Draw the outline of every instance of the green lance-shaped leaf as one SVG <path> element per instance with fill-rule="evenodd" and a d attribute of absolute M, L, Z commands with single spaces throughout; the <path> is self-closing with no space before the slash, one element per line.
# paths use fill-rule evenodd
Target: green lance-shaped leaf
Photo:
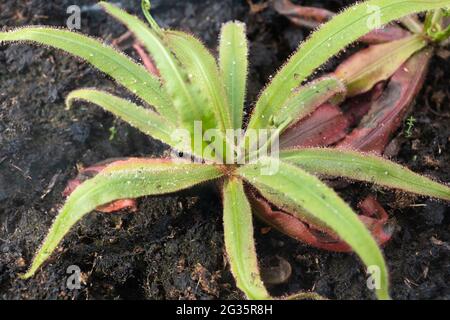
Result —
<path fill-rule="evenodd" d="M 67 107 L 71 106 L 75 100 L 82 100 L 96 104 L 120 118 L 144 133 L 169 145 L 173 144 L 171 137 L 171 135 L 175 129 L 172 124 L 171 124 L 159 115 L 152 111 L 137 105 L 129 101 L 113 95 L 107 92 L 94 89 L 81 89 L 72 91 L 67 97 L 66 102 Z"/>
<path fill-rule="evenodd" d="M 280 152 L 280 157 L 284 160 L 296 165 L 312 173 L 333 176 L 338 176 L 356 180 L 365 181 L 392 188 L 400 189 L 406 191 L 414 193 L 443 199 L 450 200 L 450 188 L 425 177 L 412 172 L 408 169 L 385 159 L 374 155 L 354 151 L 326 148 L 304 148 L 306 149 L 288 150 Z"/>
<path fill-rule="evenodd" d="M 239 174 L 260 191 L 262 196 L 280 208 L 316 225 L 325 227 L 335 233 L 350 246 L 359 256 L 368 268 L 372 270 L 378 267 L 379 273 L 380 287 L 375 290 L 379 299 L 389 299 L 388 282 L 388 274 L 383 256 L 376 242 L 364 225 L 350 207 L 331 189 L 314 176 L 295 166 L 279 160 L 267 158 L 267 162 L 261 159 L 262 163 L 243 166 L 238 170 Z M 277 164 L 277 170 L 272 170 L 272 175 L 264 174 L 262 170 L 267 170 L 266 166 L 273 166 Z"/>
<path fill-rule="evenodd" d="M 301 44 L 299 48 L 275 76 L 270 84 L 265 88 L 257 102 L 248 127 L 254 129 L 267 127 L 270 116 L 273 112 L 273 106 L 281 107 L 292 94 L 292 90 L 296 88 L 319 67 L 334 55 L 338 53 L 348 45 L 367 33 L 401 17 L 415 13 L 450 6 L 450 0 L 369 0 L 350 7 L 323 25 L 306 41 Z"/>
<path fill-rule="evenodd" d="M 101 71 L 107 74 L 144 101 L 151 105 L 163 116 L 172 119 L 173 111 L 170 101 L 166 93 L 161 88 L 161 84 L 159 80 L 148 72 L 143 66 L 136 63 L 123 54 L 111 47 L 91 38 L 71 31 L 46 27 L 27 27 L 5 32 L 0 32 L 0 43 L 8 42 L 27 41 L 45 45 L 60 49 L 80 58 L 88 62 Z"/>
<path fill-rule="evenodd" d="M 281 124 L 287 121 L 291 124 L 295 123 L 313 112 L 319 106 L 338 95 L 339 96 L 345 96 L 346 90 L 345 85 L 338 79 L 334 77 L 328 77 L 328 76 L 312 82 L 298 89 L 292 96 L 275 114 L 271 116 L 273 118 L 269 122 L 270 127 L 277 127 Z"/>
<path fill-rule="evenodd" d="M 105 2 L 100 2 L 100 4 L 106 11 L 125 25 L 141 42 L 151 55 L 157 66 L 164 81 L 164 87 L 173 101 L 172 102 L 178 113 L 181 125 L 192 132 L 194 131 L 194 121 L 201 121 L 203 129 L 216 128 L 216 124 L 214 114 L 211 109 L 204 107 L 208 105 L 208 100 L 201 87 L 196 87 L 189 79 L 189 75 L 166 45 L 160 35 L 148 27 L 144 22 L 113 5 Z M 198 150 L 193 151 L 197 153 L 202 153 Z"/>
<path fill-rule="evenodd" d="M 186 33 L 177 31 L 168 30 L 164 32 L 164 39 L 172 50 L 177 58 L 192 76 L 190 81 L 198 81 L 198 86 L 207 93 L 218 123 L 223 132 L 227 129 L 232 128 L 230 111 L 228 105 L 223 83 L 222 78 L 219 74 L 218 67 L 215 59 L 206 47 L 202 43 L 201 41 Z"/>
<path fill-rule="evenodd" d="M 142 197 L 141 196 L 166 194 L 188 188 L 199 183 L 219 177 L 221 173 L 216 167 L 207 165 L 187 163 L 172 163 L 167 160 L 155 159 L 131 159 L 123 161 L 114 162 L 93 178 L 78 186 L 69 197 L 53 223 L 45 240 L 34 259 L 29 271 L 22 278 L 28 278 L 32 276 L 43 262 L 50 256 L 64 236 L 68 233 L 72 226 L 84 216 L 99 206 L 121 199 Z"/>
<path fill-rule="evenodd" d="M 283 107 L 278 110 L 271 116 L 268 124 L 270 129 L 275 129 L 271 134 L 269 141 L 279 137 L 283 132 L 291 126 L 296 124 L 300 120 L 310 114 L 323 104 L 332 99 L 339 101 L 345 96 L 346 90 L 345 85 L 338 79 L 332 76 L 328 76 L 319 79 L 299 88 L 286 103 Z M 246 139 L 241 141 L 241 145 L 246 144 L 248 150 L 252 148 L 250 142 L 249 136 L 246 136 Z M 267 144 L 259 147 L 262 151 L 271 144 Z"/>
<path fill-rule="evenodd" d="M 245 24 L 238 22 L 230 22 L 223 25 L 221 31 L 219 49 L 219 63 L 222 77 L 224 82 L 225 88 L 229 103 L 233 127 L 238 130 L 242 127 L 244 103 L 245 99 L 248 70 L 248 42 L 246 36 Z"/>
<path fill-rule="evenodd" d="M 249 299 L 268 299 L 270 297 L 265 288 L 260 276 L 253 234 L 252 212 L 244 191 L 242 181 L 236 178 L 225 181 L 223 192 L 224 224 L 224 234 L 226 250 L 231 269 L 239 289 L 243 291 Z"/>
<path fill-rule="evenodd" d="M 400 67 L 407 60 L 416 52 L 427 46 L 427 41 L 423 39 L 423 35 L 414 35 L 402 39 L 382 44 L 374 45 L 358 52 L 344 62 L 335 70 L 334 74 L 346 84 L 348 96 L 355 96 L 366 92 L 372 89 L 376 83 L 389 79 Z"/>
<path fill-rule="evenodd" d="M 208 105 L 201 106 L 204 110 L 209 110 L 211 105 L 218 125 L 215 136 L 218 145 L 220 140 L 222 145 L 221 151 L 216 151 L 216 157 L 226 158 L 228 154 L 233 154 L 235 143 L 226 137 L 225 131 L 232 128 L 230 111 L 224 89 L 224 85 L 220 76 L 216 62 L 214 58 L 205 46 L 196 38 L 186 33 L 168 30 L 163 33 L 163 40 L 172 51 L 183 67 L 188 72 L 190 80 L 193 83 L 205 93 L 208 99 Z"/>

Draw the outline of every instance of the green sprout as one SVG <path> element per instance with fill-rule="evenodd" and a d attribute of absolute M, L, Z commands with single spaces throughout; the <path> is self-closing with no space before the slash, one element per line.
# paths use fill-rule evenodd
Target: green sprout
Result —
<path fill-rule="evenodd" d="M 110 141 L 114 140 L 117 134 L 117 128 L 115 126 L 111 126 L 109 129 L 109 134 L 110 132 L 109 139 Z"/>
<path fill-rule="evenodd" d="M 418 119 L 414 118 L 411 114 L 411 116 L 407 118 L 406 123 L 405 137 L 410 138 L 412 135 L 412 130 L 417 120 Z"/>
<path fill-rule="evenodd" d="M 23 279 L 31 277 L 50 256 L 63 238 L 80 219 L 100 206 L 119 200 L 172 193 L 206 182 L 218 183 L 222 193 L 225 246 L 231 270 L 237 285 L 249 299 L 272 299 L 261 280 L 253 235 L 252 208 L 249 199 L 249 190 L 257 192 L 273 205 L 290 213 L 293 217 L 331 231 L 350 246 L 368 268 L 375 266 L 380 270 L 380 286 L 375 289 L 379 299 L 389 299 L 388 270 L 379 246 L 353 209 L 316 175 L 326 175 L 343 177 L 450 201 L 450 188 L 414 173 L 401 166 L 377 156 L 351 151 L 326 148 L 311 148 L 284 150 L 276 157 L 271 154 L 261 156 L 261 147 L 250 143 L 252 130 L 271 130 L 264 147 L 273 144 L 277 136 L 291 124 L 308 115 L 323 101 L 345 93 L 350 83 L 343 83 L 342 79 L 328 77 L 304 86 L 300 85 L 329 59 L 375 27 L 366 21 L 372 13 L 367 9 L 374 6 L 379 7 L 381 23 L 385 24 L 414 13 L 439 9 L 450 6 L 450 0 L 429 0 L 415 1 L 393 0 L 371 0 L 354 5 L 333 18 L 312 34 L 289 59 L 262 92 L 256 103 L 242 139 L 227 136 L 227 130 L 242 130 L 248 66 L 248 47 L 244 23 L 228 22 L 221 29 L 218 62 L 198 39 L 184 32 L 161 29 L 149 14 L 150 1 L 143 1 L 143 10 L 151 26 L 115 6 L 105 2 L 99 3 L 107 12 L 127 26 L 152 57 L 160 74 L 156 76 L 112 47 L 86 36 L 66 30 L 47 27 L 28 27 L 0 33 L 0 42 L 32 42 L 60 49 L 88 62 L 114 79 L 152 109 L 143 106 L 94 88 L 80 89 L 71 92 L 65 101 L 69 107 L 76 99 L 93 103 L 111 112 L 134 127 L 170 146 L 181 153 L 192 155 L 194 160 L 133 158 L 111 162 L 94 177 L 85 181 L 70 194 L 55 220 Z M 201 135 L 211 129 L 218 131 L 212 148 L 210 143 L 191 141 L 196 137 L 198 121 L 201 125 Z M 174 136 L 175 129 L 182 129 L 189 134 L 189 142 Z M 272 164 L 279 168 L 270 174 L 262 174 L 263 170 Z M 412 42 L 421 48 L 422 40 Z"/>

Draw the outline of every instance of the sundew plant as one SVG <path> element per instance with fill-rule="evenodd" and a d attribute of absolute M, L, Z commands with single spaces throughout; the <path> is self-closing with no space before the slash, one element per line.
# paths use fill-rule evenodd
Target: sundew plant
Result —
<path fill-rule="evenodd" d="M 139 130 L 171 147 L 174 156 L 162 159 L 135 158 L 113 161 L 103 166 L 96 175 L 76 187 L 59 212 L 24 278 L 32 277 L 53 252 L 63 238 L 80 219 L 97 208 L 122 200 L 173 193 L 203 183 L 217 183 L 222 193 L 225 246 L 231 270 L 238 288 L 250 299 L 272 299 L 261 279 L 254 244 L 251 199 L 256 193 L 274 207 L 289 213 L 290 217 L 336 235 L 354 251 L 369 270 L 378 270 L 379 284 L 375 287 L 377 298 L 390 299 L 387 268 L 379 245 L 361 218 L 334 191 L 317 177 L 322 175 L 342 177 L 450 201 L 450 188 L 378 156 L 351 150 L 327 148 L 291 148 L 277 152 L 277 141 L 284 131 L 311 113 L 324 102 L 342 99 L 355 82 L 354 78 L 328 76 L 303 85 L 316 70 L 345 47 L 379 26 L 369 23 L 375 6 L 382 25 L 414 13 L 449 8 L 450 0 L 369 0 L 348 8 L 315 31 L 292 55 L 261 92 L 247 123 L 243 121 L 248 65 L 248 46 L 243 23 L 227 22 L 221 29 L 218 60 L 196 37 L 186 33 L 159 27 L 150 15 L 150 1 L 142 1 L 147 23 L 109 3 L 99 2 L 105 10 L 128 28 L 147 51 L 158 72 L 151 72 L 112 47 L 84 35 L 66 30 L 40 26 L 22 28 L 0 33 L 0 43 L 31 42 L 56 48 L 83 59 L 112 78 L 138 98 L 140 105 L 96 88 L 85 88 L 72 91 L 66 98 L 67 107 L 78 99 L 95 104 L 109 111 Z M 412 43 L 419 47 L 429 42 L 439 43 L 448 37 L 450 29 L 436 31 L 434 38 L 424 34 Z"/>

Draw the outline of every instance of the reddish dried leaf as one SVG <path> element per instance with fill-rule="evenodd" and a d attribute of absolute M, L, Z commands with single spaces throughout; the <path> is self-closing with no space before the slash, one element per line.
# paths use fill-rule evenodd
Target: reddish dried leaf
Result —
<path fill-rule="evenodd" d="M 377 29 L 367 34 L 359 39 L 359 41 L 369 44 L 379 44 L 393 41 L 401 39 L 411 34 L 411 33 L 396 25 L 392 25 L 379 29 Z"/>
<path fill-rule="evenodd" d="M 394 230 L 393 225 L 388 223 L 388 214 L 377 200 L 372 196 L 367 196 L 358 206 L 362 213 L 359 217 L 372 233 L 376 238 L 378 243 L 382 245 L 389 241 L 391 238 Z"/>
<path fill-rule="evenodd" d="M 413 38 L 409 38 L 398 42 L 372 46 L 353 55 L 345 61 L 336 69 L 335 74 L 339 79 L 347 79 L 350 97 L 356 95 L 354 99 L 349 99 L 344 107 L 347 111 L 344 117 L 339 107 L 327 103 L 321 106 L 307 118 L 290 127 L 280 137 L 280 148 L 321 146 L 333 144 L 344 138 L 348 127 L 353 126 L 373 107 L 374 101 L 380 101 L 384 84 L 379 82 L 386 80 L 398 70 L 398 66 L 408 54 L 403 53 L 398 58 L 390 59 L 386 56 L 394 51 L 406 48 L 413 52 L 416 48 L 421 46 L 421 41 Z M 369 70 L 364 69 L 369 66 L 367 61 L 372 61 Z M 361 93 L 371 90 L 366 94 Z M 386 60 L 390 63 L 385 64 Z"/>
<path fill-rule="evenodd" d="M 155 76 L 160 77 L 160 73 L 155 64 L 145 49 L 144 49 L 139 41 L 134 40 L 134 34 L 130 31 L 128 31 L 112 41 L 112 45 L 117 46 L 121 45 L 124 42 L 128 42 L 126 43 L 132 42 L 131 44 L 127 44 L 122 50 L 131 46 L 132 46 L 137 53 L 140 57 L 144 65 L 149 72 Z"/>
<path fill-rule="evenodd" d="M 252 191 L 248 191 L 248 197 L 254 212 L 261 220 L 287 235 L 297 240 L 305 243 L 314 247 L 330 251 L 341 252 L 351 252 L 351 248 L 344 242 L 328 231 L 305 223 L 297 218 L 283 211 L 277 210 L 273 210 L 270 205 L 266 200 L 255 195 Z M 375 198 L 369 196 L 359 205 L 362 214 L 359 217 L 371 232 L 374 237 L 379 244 L 383 245 L 390 240 L 393 230 L 388 223 L 388 215 Z"/>
<path fill-rule="evenodd" d="M 131 31 L 127 31 L 117 38 L 113 39 L 111 43 L 114 46 L 118 46 L 116 47 L 123 46 L 122 44 L 125 42 L 127 42 L 131 39 L 133 38 L 133 34 Z M 123 48 L 120 49 L 123 50 Z"/>
<path fill-rule="evenodd" d="M 367 113 L 372 105 L 373 101 L 379 98 L 383 92 L 384 87 L 384 83 L 378 83 L 370 92 L 348 99 L 343 104 L 342 109 L 345 110 L 344 115 L 340 107 L 327 103 L 318 108 L 309 116 L 286 130 L 280 137 L 280 145 L 281 149 L 286 149 L 292 147 L 309 147 L 326 146 L 331 145 L 345 138 L 348 128 L 357 124 Z"/>
<path fill-rule="evenodd" d="M 102 206 L 97 207 L 96 210 L 105 213 L 111 213 L 126 209 L 129 211 L 133 212 L 137 211 L 137 205 L 136 200 L 132 199 L 121 199 L 123 200 L 118 200 Z"/>
<path fill-rule="evenodd" d="M 378 99 L 383 94 L 385 86 L 385 82 L 381 82 L 376 84 L 374 88 L 370 91 L 366 93 L 347 99 L 342 105 L 342 109 L 345 115 L 348 120 L 351 127 L 356 126 L 361 120 L 369 111 L 374 101 Z"/>
<path fill-rule="evenodd" d="M 274 10 L 280 14 L 285 16 L 295 24 L 301 26 L 312 28 L 318 27 L 318 25 L 327 21 L 334 16 L 334 13 L 328 10 L 314 7 L 309 7 L 305 6 L 295 5 L 289 0 L 273 0 L 273 6 Z"/>
<path fill-rule="evenodd" d="M 67 197 L 80 185 L 85 181 L 95 176 L 106 167 L 111 164 L 117 162 L 127 161 L 133 158 L 111 158 L 95 164 L 86 168 L 82 168 L 74 179 L 70 179 L 67 185 L 63 192 L 63 196 Z M 118 211 L 125 209 L 128 209 L 133 212 L 137 210 L 136 200 L 132 199 L 121 199 L 123 200 L 118 200 L 105 205 L 103 205 L 97 208 L 98 211 L 106 213 L 110 213 Z"/>
<path fill-rule="evenodd" d="M 378 153 L 382 153 L 387 145 L 392 134 L 400 127 L 409 108 L 414 99 L 422 87 L 431 55 L 430 50 L 426 50 L 417 54 L 410 59 L 394 74 L 382 95 L 377 99 L 371 102 L 371 107 L 369 112 L 363 119 L 359 126 L 348 135 L 343 141 L 338 144 L 338 147 L 355 149 L 368 152 L 373 151 Z"/>
<path fill-rule="evenodd" d="M 283 149 L 294 147 L 310 147 L 330 145 L 342 139 L 346 134 L 349 124 L 347 118 L 344 116 L 339 107 L 329 103 L 325 103 L 309 116 L 287 129 L 280 137 L 280 148 Z"/>
<path fill-rule="evenodd" d="M 99 162 L 89 167 L 80 169 L 77 175 L 74 179 L 69 180 L 67 185 L 63 192 L 63 196 L 67 197 L 82 183 L 88 179 L 92 178 L 96 175 L 108 165 L 114 162 L 122 160 L 126 160 L 128 158 L 112 158 Z"/>
<path fill-rule="evenodd" d="M 382 44 L 372 45 L 365 49 L 361 50 L 354 54 L 339 65 L 333 74 L 347 85 L 347 97 L 355 96 L 369 91 L 379 82 L 387 80 L 415 53 L 423 48 L 427 44 L 419 37 L 415 36 L 411 36 L 403 39 Z"/>
<path fill-rule="evenodd" d="M 134 42 L 133 47 L 136 51 L 142 60 L 143 63 L 147 70 L 152 74 L 158 77 L 160 77 L 160 73 L 156 66 L 154 62 L 148 54 L 140 44 L 139 42 Z"/>

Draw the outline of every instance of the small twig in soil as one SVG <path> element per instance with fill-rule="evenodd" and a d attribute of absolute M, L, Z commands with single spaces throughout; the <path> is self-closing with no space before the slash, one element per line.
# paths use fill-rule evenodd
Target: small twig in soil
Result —
<path fill-rule="evenodd" d="M 53 176 L 48 185 L 46 189 L 42 195 L 41 194 L 41 199 L 44 199 L 53 189 L 60 174 L 60 171 Z"/>
<path fill-rule="evenodd" d="M 427 207 L 427 205 L 425 204 L 411 204 L 413 205 L 409 205 L 409 207 Z"/>
<path fill-rule="evenodd" d="M 11 163 L 10 164 L 11 166 L 17 170 L 22 173 L 23 176 L 27 179 L 32 180 L 31 176 L 30 176 L 24 172 L 21 168 Z"/>

